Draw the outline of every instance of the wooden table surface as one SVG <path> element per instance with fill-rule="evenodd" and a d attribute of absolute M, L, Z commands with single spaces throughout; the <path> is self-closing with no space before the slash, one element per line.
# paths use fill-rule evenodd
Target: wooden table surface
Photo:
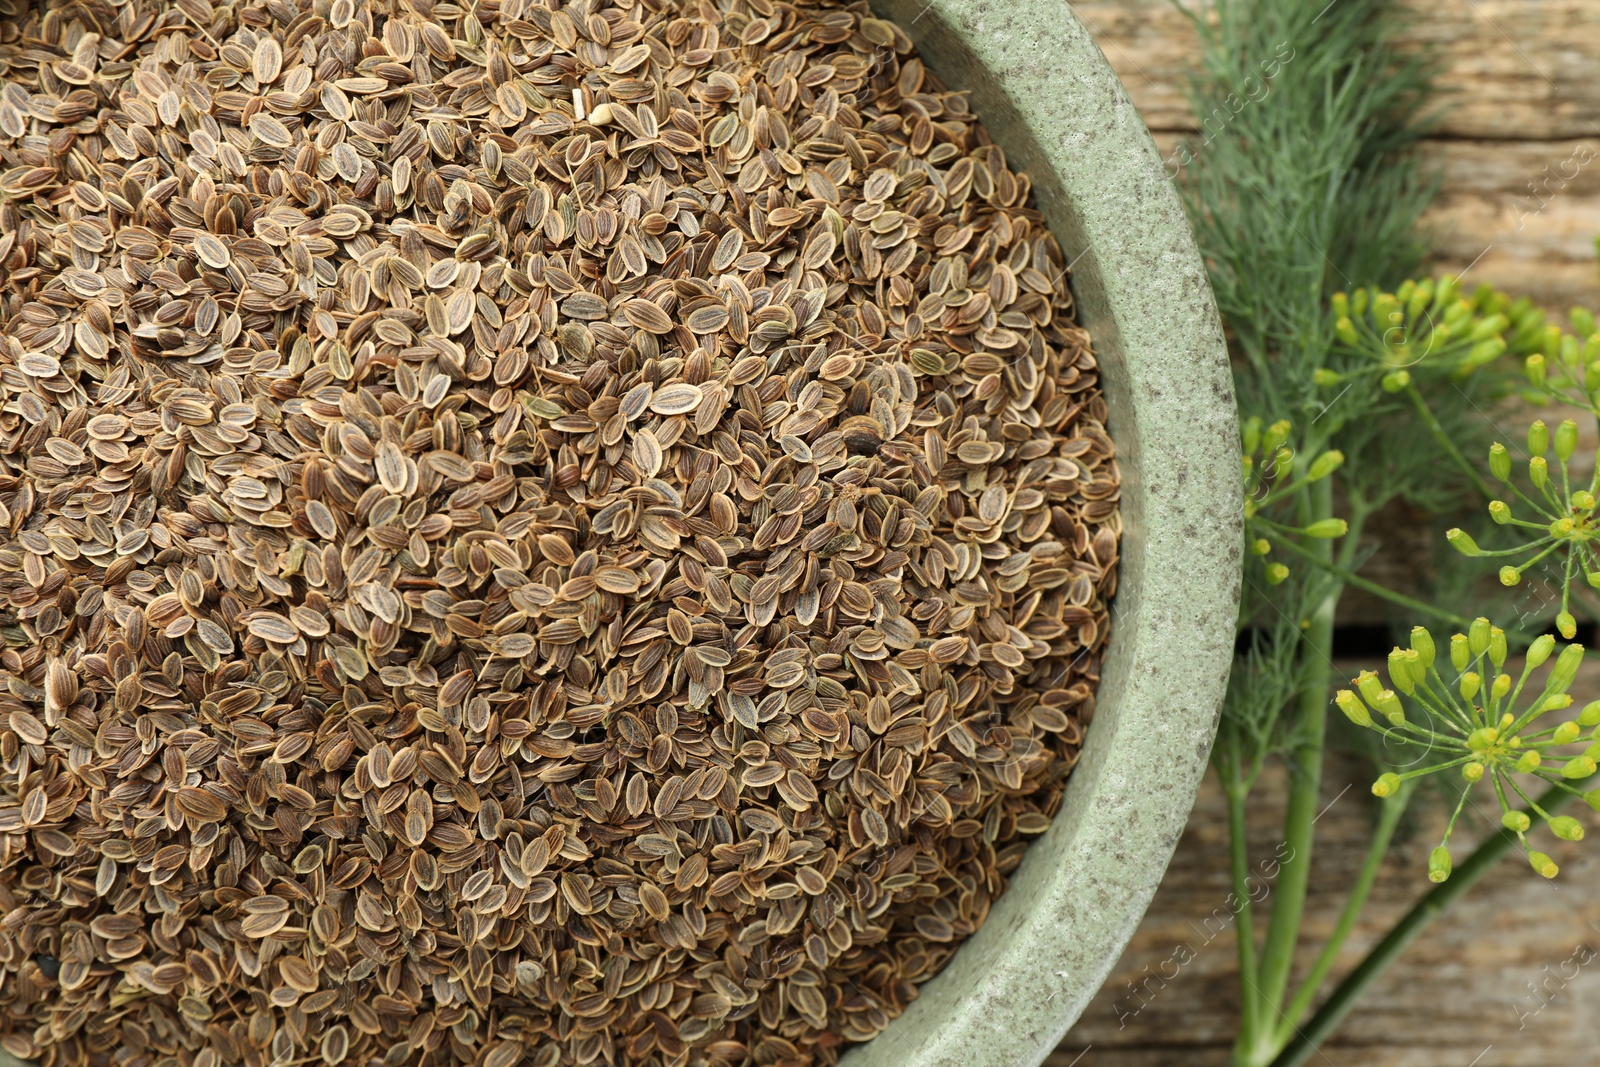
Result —
<path fill-rule="evenodd" d="M 1528 296 L 1545 307 L 1562 311 L 1577 302 L 1600 308 L 1600 273 L 1596 270 L 1594 240 L 1600 229 L 1600 7 L 1594 0 L 1437 0 L 1414 5 L 1419 14 L 1408 36 L 1435 44 L 1443 63 L 1442 124 L 1429 152 L 1442 168 L 1443 190 L 1427 221 L 1438 236 L 1439 267 Z M 1166 155 L 1180 133 L 1192 133 L 1196 126 L 1183 97 L 1184 78 L 1196 49 L 1192 25 L 1170 0 L 1088 0 L 1071 5 L 1096 37 Z"/>
<path fill-rule="evenodd" d="M 1447 114 L 1429 152 L 1443 167 L 1443 190 L 1428 219 L 1438 235 L 1439 267 L 1531 297 L 1548 310 L 1561 312 L 1576 302 L 1600 309 L 1594 240 L 1600 232 L 1600 0 L 1441 0 L 1424 6 L 1412 36 L 1437 43 L 1446 62 Z M 1557 881 L 1547 883 L 1516 858 L 1508 859 L 1431 928 L 1374 987 L 1337 1034 L 1309 1062 L 1326 1067 L 1582 1067 L 1600 1062 L 1600 817 L 1583 810 L 1590 840 L 1548 849 L 1564 867 Z M 1110 980 L 1050 1061 L 1049 1067 L 1210 1067 L 1226 1064 L 1238 1008 L 1236 956 L 1231 922 L 1224 805 L 1214 778 L 1208 777 L 1164 883 Z M 1180 88 L 1195 46 L 1192 30 L 1168 0 L 1095 0 L 1074 5 L 1123 79 L 1165 153 L 1193 125 Z M 1373 813 L 1368 792 L 1372 772 L 1354 758 L 1337 757 L 1327 769 L 1306 926 L 1314 941 L 1297 966 L 1303 974 L 1338 915 L 1362 858 Z M 1416 816 L 1392 849 L 1364 918 L 1339 961 L 1341 976 L 1426 889 L 1426 857 L 1444 822 L 1438 806 L 1418 799 Z M 1256 861 L 1273 855 L 1285 796 L 1281 774 L 1262 785 L 1250 830 Z M 1589 664 L 1574 691 L 1582 701 L 1600 695 L 1600 664 Z"/>

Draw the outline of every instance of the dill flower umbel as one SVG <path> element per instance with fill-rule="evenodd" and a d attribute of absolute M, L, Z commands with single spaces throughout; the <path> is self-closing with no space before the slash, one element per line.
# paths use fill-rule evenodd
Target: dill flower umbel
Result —
<path fill-rule="evenodd" d="M 1546 327 L 1538 349 L 1526 357 L 1523 368 L 1532 391 L 1531 399 L 1537 402 L 1553 402 L 1587 408 L 1593 414 L 1600 415 L 1600 327 L 1591 311 L 1577 306 L 1570 311 L 1569 318 L 1573 332 L 1565 333 L 1555 325 Z"/>
<path fill-rule="evenodd" d="M 1397 647 L 1388 655 L 1388 686 L 1376 672 L 1366 671 L 1353 680 L 1356 690 L 1339 690 L 1334 702 L 1357 725 L 1378 730 L 1405 746 L 1422 748 L 1420 766 L 1382 773 L 1371 789 L 1379 798 L 1394 795 L 1410 780 L 1449 771 L 1458 771 L 1464 786 L 1440 844 L 1429 857 L 1429 879 L 1439 883 L 1449 878 L 1452 869 L 1449 840 L 1474 790 L 1494 793 L 1503 824 L 1527 846 L 1527 832 L 1541 820 L 1558 839 L 1580 840 L 1583 826 L 1570 816 L 1552 816 L 1526 793 L 1521 783 L 1536 778 L 1581 797 L 1600 811 L 1600 790 L 1583 791 L 1576 786 L 1596 773 L 1600 750 L 1600 701 L 1590 702 L 1574 717 L 1546 726 L 1547 718 L 1572 706 L 1569 690 L 1585 652 L 1581 645 L 1569 644 L 1559 652 L 1537 688 L 1529 681 L 1554 655 L 1557 641 L 1547 634 L 1532 642 L 1520 674 L 1506 673 L 1507 643 L 1504 631 L 1479 617 L 1465 633 L 1451 636 L 1446 667 L 1455 677 L 1448 682 L 1441 671 L 1433 635 L 1420 625 L 1412 630 L 1409 649 Z M 1559 869 L 1546 853 L 1529 850 L 1531 866 L 1544 877 L 1554 877 Z"/>
<path fill-rule="evenodd" d="M 1323 540 L 1345 536 L 1349 523 L 1343 518 L 1325 518 L 1301 525 L 1291 525 L 1268 517 L 1269 508 L 1290 498 L 1307 485 L 1326 479 L 1343 465 L 1344 453 L 1330 449 L 1308 457 L 1301 454 L 1290 443 L 1292 424 L 1286 418 L 1263 427 L 1261 418 L 1247 419 L 1241 427 L 1242 469 L 1245 493 L 1244 512 L 1247 543 L 1253 556 L 1262 557 L 1267 582 L 1278 585 L 1290 575 L 1289 567 L 1280 561 L 1266 560 L 1275 543 L 1282 544 L 1289 538 Z"/>
<path fill-rule="evenodd" d="M 1501 526 L 1526 532 L 1522 543 L 1507 550 L 1483 551 L 1471 536 L 1458 528 L 1447 531 L 1447 539 L 1462 554 L 1474 557 L 1523 557 L 1520 563 L 1502 567 L 1498 575 L 1505 586 L 1517 585 L 1527 570 L 1553 554 L 1563 555 L 1562 604 L 1556 623 L 1562 636 L 1570 639 L 1576 633 L 1576 621 L 1570 610 L 1570 585 L 1580 573 L 1591 587 L 1600 588 L 1600 530 L 1596 515 L 1596 495 L 1600 490 L 1600 466 L 1586 484 L 1575 487 L 1569 473 L 1569 462 L 1578 448 L 1578 425 L 1572 420 L 1560 422 L 1553 435 L 1542 420 L 1531 423 L 1527 437 L 1529 458 L 1527 470 L 1532 494 L 1526 493 L 1513 482 L 1513 463 L 1508 449 L 1499 442 L 1490 448 L 1489 464 L 1492 475 L 1508 488 L 1515 506 L 1499 499 L 1489 501 L 1489 516 Z M 1548 457 L 1552 447 L 1556 462 L 1553 473 Z"/>
<path fill-rule="evenodd" d="M 1350 294 L 1336 293 L 1332 299 L 1336 335 L 1346 351 L 1365 358 L 1343 374 L 1324 373 L 1320 385 L 1335 385 L 1354 376 L 1377 376 L 1385 390 L 1394 394 L 1412 386 L 1411 369 L 1424 362 L 1447 371 L 1454 378 L 1464 378 L 1508 352 L 1535 351 L 1543 339 L 1543 315 L 1527 301 L 1514 301 L 1485 285 L 1466 297 L 1455 278 L 1447 275 L 1436 280 L 1405 281 L 1392 293 L 1373 288 L 1361 288 Z"/>

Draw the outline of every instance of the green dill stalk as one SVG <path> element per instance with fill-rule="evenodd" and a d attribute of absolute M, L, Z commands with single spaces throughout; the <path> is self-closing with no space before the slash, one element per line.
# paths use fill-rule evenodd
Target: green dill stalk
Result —
<path fill-rule="evenodd" d="M 1502 829 L 1485 840 L 1468 859 L 1456 868 L 1448 880 L 1435 886 L 1376 944 L 1304 1025 L 1292 1029 L 1280 1053 L 1268 1063 L 1268 1067 L 1303 1067 L 1351 1010 L 1361 995 L 1444 910 L 1488 873 L 1519 843 L 1518 834 Z M 1535 804 L 1554 814 L 1574 799 L 1572 790 L 1555 787 L 1539 796 Z"/>
<path fill-rule="evenodd" d="M 1253 931 L 1254 924 L 1246 827 L 1246 811 L 1249 783 L 1240 773 L 1237 751 L 1226 754 L 1217 764 L 1227 803 L 1230 868 L 1236 914 L 1235 921 L 1240 934 L 1235 938 L 1242 988 L 1245 992 L 1241 1005 L 1241 1030 L 1255 1034 L 1261 1024 L 1258 1013 L 1266 1006 L 1250 992 L 1257 988 L 1257 963 L 1253 936 L 1244 936 L 1245 932 Z"/>
<path fill-rule="evenodd" d="M 1295 732 L 1297 740 L 1288 755 L 1290 786 L 1282 840 L 1290 850 L 1282 861 L 1272 897 L 1272 906 L 1259 966 L 1257 997 L 1275 1009 L 1283 1002 L 1296 949 L 1310 875 L 1315 824 L 1320 804 L 1320 788 L 1330 684 L 1332 679 L 1333 629 L 1343 584 L 1333 586 L 1316 607 L 1304 631 L 1303 654 L 1307 664 L 1306 679 L 1298 695 Z M 1309 522 L 1333 516 L 1332 479 L 1326 479 L 1308 488 Z M 1276 1048 L 1276 1027 L 1267 1019 L 1257 1019 L 1255 1048 L 1244 1047 L 1248 1062 L 1259 1062 Z M 1332 563 L 1332 541 L 1317 541 L 1311 549 Z"/>
<path fill-rule="evenodd" d="M 1285 1007 L 1315 998 L 1302 991 L 1291 1003 L 1289 984 L 1309 884 L 1330 691 L 1333 628 L 1346 577 L 1356 569 L 1357 527 L 1337 549 L 1325 528 L 1337 520 L 1336 500 L 1350 501 L 1352 525 L 1423 475 L 1437 480 L 1437 468 L 1421 464 L 1397 476 L 1388 469 L 1373 419 L 1416 418 L 1402 399 L 1380 392 L 1370 376 L 1340 391 L 1328 301 L 1333 292 L 1367 284 L 1394 285 L 1418 265 L 1424 251 L 1415 226 L 1435 187 L 1419 173 L 1412 149 L 1423 134 L 1432 73 L 1426 57 L 1398 55 L 1388 44 L 1395 25 L 1393 0 L 1345 0 L 1333 6 L 1299 0 L 1216 0 L 1214 21 L 1196 17 L 1203 64 L 1190 89 L 1203 144 L 1184 154 L 1180 183 L 1233 345 L 1240 410 L 1265 425 L 1287 420 L 1304 455 L 1293 455 L 1297 478 L 1322 451 L 1333 447 L 1373 468 L 1323 479 L 1268 492 L 1257 504 L 1262 524 L 1293 564 L 1250 562 L 1240 627 L 1256 635 L 1234 669 L 1214 757 L 1229 802 L 1230 874 L 1241 905 L 1235 926 L 1240 964 L 1242 1014 L 1233 1057 L 1234 1067 L 1265 1067 L 1285 1044 L 1280 1021 Z M 1265 761 L 1275 755 L 1287 762 L 1292 780 L 1282 839 L 1284 848 L 1261 948 L 1247 891 L 1250 863 L 1244 832 L 1249 794 Z M 1279 459 L 1274 444 L 1258 457 L 1257 476 Z"/>
<path fill-rule="evenodd" d="M 1278 1021 L 1276 1043 L 1280 1045 L 1290 1040 L 1335 963 L 1344 944 L 1353 930 L 1374 885 L 1395 830 L 1415 791 L 1417 783 L 1413 780 L 1405 785 L 1399 793 L 1381 802 L 1380 814 L 1360 872 L 1333 931 L 1310 971 L 1303 980 L 1297 993 Z"/>

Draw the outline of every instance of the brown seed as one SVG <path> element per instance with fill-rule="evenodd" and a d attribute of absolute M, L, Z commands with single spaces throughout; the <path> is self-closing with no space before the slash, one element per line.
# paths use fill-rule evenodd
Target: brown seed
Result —
<path fill-rule="evenodd" d="M 1028 838 L 1047 829 L 1091 716 L 1117 560 L 1119 477 L 1089 338 L 1075 323 L 1064 258 L 1003 152 L 914 55 L 903 30 L 832 2 L 726 15 L 668 2 L 659 26 L 618 5 L 323 4 L 303 13 L 259 0 L 226 8 L 155 1 L 93 33 L 25 4 L 1 47 L 0 140 L 15 156 L 0 202 L 9 410 L 0 571 L 25 630 L 5 715 L 12 827 L 2 876 L 19 951 L 1 969 L 0 1029 L 24 1058 L 80 1067 L 106 1058 L 105 1005 L 119 1005 L 114 1037 L 153 1063 L 377 1062 L 395 1046 L 472 1064 L 677 1061 L 835 1063 L 843 1043 L 869 1039 L 985 918 Z M 39 952 L 62 962 L 48 996 L 29 996 Z M 540 71 L 582 71 L 578 102 Z M 58 886 L 78 887 L 64 926 Z"/>

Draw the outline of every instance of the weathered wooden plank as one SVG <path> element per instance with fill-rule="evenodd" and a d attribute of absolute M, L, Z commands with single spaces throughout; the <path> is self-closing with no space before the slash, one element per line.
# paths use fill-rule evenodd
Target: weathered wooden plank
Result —
<path fill-rule="evenodd" d="M 1445 68 L 1441 81 L 1446 109 L 1441 132 L 1445 137 L 1513 141 L 1569 139 L 1600 134 L 1600 80 L 1593 75 L 1600 58 L 1600 6 L 1589 0 L 1440 0 L 1430 3 L 1414 2 L 1418 18 L 1408 37 L 1435 45 Z M 1072 6 L 1093 32 L 1153 130 L 1192 130 L 1195 124 L 1182 97 L 1182 80 L 1197 47 L 1191 21 L 1168 0 L 1089 0 Z"/>
<path fill-rule="evenodd" d="M 1432 232 L 1437 254 L 1433 269 L 1461 274 L 1467 284 L 1488 283 L 1560 315 L 1577 303 L 1600 311 L 1600 271 L 1596 264 L 1595 236 L 1600 234 L 1600 137 L 1596 138 L 1554 142 L 1430 141 L 1427 146 L 1429 161 L 1439 169 L 1442 190 L 1423 222 Z M 1167 131 L 1154 134 L 1159 152 L 1175 172 L 1178 161 L 1188 159 L 1176 148 L 1183 134 Z M 1202 154 L 1189 166 L 1205 166 Z"/>
<path fill-rule="evenodd" d="M 1443 117 L 1440 134 L 1425 150 L 1442 169 L 1442 193 L 1426 220 L 1437 235 L 1437 269 L 1466 273 L 1467 280 L 1492 284 L 1558 312 L 1576 304 L 1600 305 L 1600 271 L 1596 271 L 1593 238 L 1600 230 L 1600 82 L 1600 4 L 1575 0 L 1448 0 L 1418 7 L 1421 14 L 1410 36 L 1436 44 L 1442 61 Z M 1193 137 L 1197 125 L 1183 97 L 1183 82 L 1198 49 L 1193 25 L 1169 0 L 1095 0 L 1073 6 L 1093 31 L 1153 131 L 1165 157 L 1172 158 L 1179 133 Z"/>

